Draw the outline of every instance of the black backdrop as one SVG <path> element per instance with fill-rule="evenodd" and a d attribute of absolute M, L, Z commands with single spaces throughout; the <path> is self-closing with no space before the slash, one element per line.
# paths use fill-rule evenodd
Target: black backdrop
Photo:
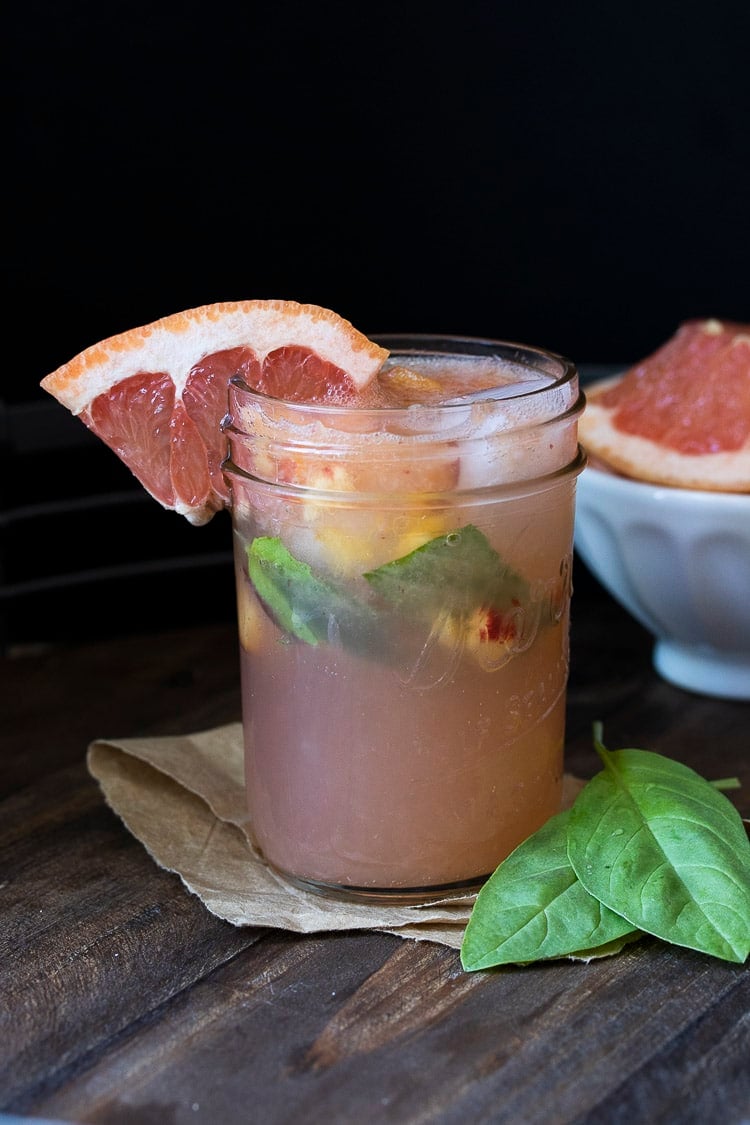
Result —
<path fill-rule="evenodd" d="M 173 5 L 91 0 L 53 6 L 29 0 L 6 17 L 7 73 L 12 107 L 6 170 L 11 319 L 0 396 L 9 402 L 39 397 L 38 378 L 100 338 L 187 307 L 223 299 L 279 296 L 329 305 L 366 332 L 410 330 L 497 336 L 546 345 L 580 362 L 631 361 L 653 349 L 687 316 L 750 319 L 750 69 L 749 3 L 548 4 L 496 2 L 368 4 L 273 3 Z"/>
<path fill-rule="evenodd" d="M 37 387 L 43 375 L 106 336 L 195 305 L 238 298 L 283 297 L 330 306 L 365 331 L 424 331 L 500 337 L 547 346 L 583 364 L 626 364 L 654 350 L 685 318 L 708 315 L 750 321 L 750 71 L 750 5 L 747 0 L 713 3 L 548 4 L 496 2 L 326 3 L 169 4 L 90 0 L 55 5 L 27 0 L 5 14 L 5 79 L 10 110 L 4 142 L 6 316 L 0 398 L 0 647 L 156 629 L 234 617 L 231 541 L 225 512 L 199 531 L 152 501 L 116 457 Z"/>

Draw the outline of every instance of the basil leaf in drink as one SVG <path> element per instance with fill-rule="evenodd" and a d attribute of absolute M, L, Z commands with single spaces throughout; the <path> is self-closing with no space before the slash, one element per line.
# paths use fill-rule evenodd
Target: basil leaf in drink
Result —
<path fill-rule="evenodd" d="M 294 558 L 277 538 L 263 537 L 254 539 L 247 549 L 248 573 L 257 594 L 264 603 L 281 629 L 312 645 L 317 645 L 322 637 L 320 616 L 310 621 L 310 614 L 298 609 L 299 591 L 304 589 L 306 605 L 314 600 L 322 601 L 324 592 L 322 585 L 313 575 L 310 567 Z"/>
<path fill-rule="evenodd" d="M 510 854 L 480 890 L 464 935 L 461 950 L 461 961 L 464 969 L 472 971 L 510 963 L 523 963 L 578 954 L 583 960 L 595 957 L 598 949 L 636 932 L 634 927 L 587 892 L 576 876 L 567 855 L 567 827 L 569 812 L 563 812 L 554 817 Z"/>
<path fill-rule="evenodd" d="M 439 609 L 455 615 L 465 615 L 484 605 L 502 611 L 528 598 L 528 585 L 522 577 L 506 565 L 481 531 L 472 524 L 433 539 L 400 558 L 363 575 L 380 596 L 404 612 L 428 617 Z"/>
<path fill-rule="evenodd" d="M 371 631 L 377 628 L 377 615 L 366 606 L 314 573 L 309 565 L 295 558 L 277 537 L 258 537 L 247 548 L 248 573 L 256 591 L 281 629 L 310 645 L 339 640 L 353 648 L 366 644 L 368 635 L 370 639 L 369 648 L 373 648 Z"/>
<path fill-rule="evenodd" d="M 633 926 L 670 942 L 741 964 L 750 954 L 750 843 L 737 810 L 716 788 L 684 764 L 639 748 L 609 752 L 596 735 L 595 746 L 606 767 L 583 788 L 571 810 L 567 833 L 568 857 L 583 886 L 604 904 L 624 916 Z"/>

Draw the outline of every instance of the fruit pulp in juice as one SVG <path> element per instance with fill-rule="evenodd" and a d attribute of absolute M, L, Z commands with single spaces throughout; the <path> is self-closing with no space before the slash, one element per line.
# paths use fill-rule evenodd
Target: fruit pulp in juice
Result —
<path fill-rule="evenodd" d="M 307 476 L 305 493 L 276 497 L 253 482 L 235 483 L 235 515 L 246 769 L 252 830 L 260 852 L 279 870 L 310 885 L 397 893 L 474 885 L 491 873 L 503 857 L 558 810 L 561 796 L 574 483 L 570 475 L 485 496 L 440 493 L 440 499 L 394 491 L 366 504 L 345 493 L 316 493 Z M 444 461 L 428 462 L 425 471 L 460 476 L 461 446 L 451 444 Z M 412 473 L 412 461 L 395 453 L 390 472 L 398 487 L 398 472 Z M 467 390 L 464 377 L 444 395 Z M 381 464 L 373 487 L 385 480 Z"/>

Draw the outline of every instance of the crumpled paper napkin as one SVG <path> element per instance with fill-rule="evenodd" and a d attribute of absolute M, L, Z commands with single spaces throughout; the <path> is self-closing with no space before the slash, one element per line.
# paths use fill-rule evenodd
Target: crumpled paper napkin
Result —
<path fill-rule="evenodd" d="M 236 723 L 183 736 L 95 741 L 88 747 L 87 764 L 110 806 L 159 866 L 178 875 L 186 887 L 198 896 L 211 913 L 235 925 L 280 928 L 301 933 L 358 929 L 381 930 L 415 940 L 427 940 L 459 948 L 476 895 L 449 898 L 428 904 L 400 905 L 367 904 L 330 899 L 299 889 L 269 868 L 252 845 L 244 793 L 242 724 Z M 562 807 L 569 807 L 583 783 L 566 774 Z"/>

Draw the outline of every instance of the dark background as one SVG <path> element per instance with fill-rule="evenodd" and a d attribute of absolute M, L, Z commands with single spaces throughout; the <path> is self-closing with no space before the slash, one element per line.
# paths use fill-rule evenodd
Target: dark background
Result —
<path fill-rule="evenodd" d="M 365 332 L 416 330 L 501 337 L 543 345 L 587 364 L 627 364 L 655 349 L 689 316 L 750 320 L 750 67 L 750 6 L 746 3 L 555 4 L 477 3 L 173 5 L 81 2 L 53 7 L 31 0 L 7 15 L 5 76 L 11 109 L 5 156 L 7 277 L 10 282 L 0 388 L 5 589 L 14 635 L 32 639 L 61 630 L 96 616 L 73 577 L 65 598 L 39 587 L 51 577 L 173 556 L 185 567 L 190 553 L 226 555 L 226 526 L 196 531 L 143 496 L 116 459 L 37 387 L 43 375 L 99 339 L 188 307 L 225 299 L 283 297 L 330 306 Z M 87 540 L 74 521 L 70 503 L 94 491 L 121 498 L 86 513 Z M 155 578 L 143 577 L 144 619 L 165 621 Z"/>
<path fill-rule="evenodd" d="M 14 109 L 9 166 L 10 274 L 16 323 L 33 329 L 17 334 L 2 389 L 7 401 L 34 395 L 38 378 L 101 337 L 191 306 L 223 299 L 282 297 L 329 305 L 367 332 L 411 329 L 500 336 L 546 345 L 582 362 L 634 359 L 660 343 L 686 316 L 747 317 L 750 313 L 748 202 L 750 198 L 750 6 L 746 3 L 555 4 L 473 3 L 183 5 L 83 2 L 53 6 L 32 2 L 14 5 L 8 64 Z"/>

